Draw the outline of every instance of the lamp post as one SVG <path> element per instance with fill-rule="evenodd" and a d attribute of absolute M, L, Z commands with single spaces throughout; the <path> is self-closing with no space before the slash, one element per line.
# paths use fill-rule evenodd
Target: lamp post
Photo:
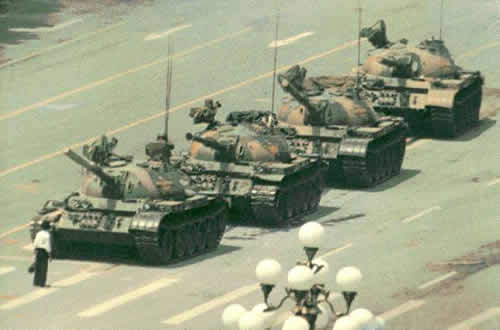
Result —
<path fill-rule="evenodd" d="M 278 261 L 271 259 L 265 259 L 259 262 L 256 268 L 256 276 L 260 284 L 264 299 L 264 303 L 258 304 L 250 312 L 240 305 L 234 304 L 229 306 L 224 310 L 222 320 L 226 330 L 256 330 L 271 329 L 278 311 L 287 300 L 293 300 L 295 304 L 292 310 L 293 315 L 284 322 L 282 330 L 305 330 L 324 329 L 328 324 L 331 318 L 335 318 L 334 330 L 382 330 L 384 326 L 384 320 L 374 317 L 370 311 L 360 308 L 350 312 L 352 303 L 355 299 L 362 276 L 361 272 L 356 267 L 350 266 L 344 267 L 336 273 L 336 282 L 342 293 L 346 306 L 346 311 L 338 314 L 328 299 L 330 294 L 324 284 L 329 274 L 329 264 L 321 258 L 314 258 L 325 237 L 325 231 L 321 224 L 314 222 L 308 222 L 300 228 L 298 236 L 307 257 L 307 261 L 297 263 L 287 274 L 288 285 L 285 289 L 285 296 L 276 304 L 270 303 L 270 295 L 282 275 L 282 268 Z"/>

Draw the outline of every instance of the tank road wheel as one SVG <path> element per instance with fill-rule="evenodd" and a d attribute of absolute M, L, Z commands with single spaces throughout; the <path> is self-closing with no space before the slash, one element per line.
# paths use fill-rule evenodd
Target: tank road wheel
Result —
<path fill-rule="evenodd" d="M 165 230 L 162 236 L 161 243 L 161 249 L 160 258 L 162 263 L 167 263 L 173 258 L 174 250 L 174 237 L 173 232 L 169 230 Z"/>
<path fill-rule="evenodd" d="M 182 233 L 182 229 L 180 229 L 175 232 L 175 254 L 177 258 L 181 258 L 185 256 L 186 252 L 185 251 L 186 249 L 184 240 L 184 236 Z"/>
<path fill-rule="evenodd" d="M 185 249 L 185 256 L 189 256 L 193 255 L 196 249 L 196 245 L 194 239 L 194 229 L 192 225 L 187 225 L 182 228 L 181 235 L 182 233 Z"/>

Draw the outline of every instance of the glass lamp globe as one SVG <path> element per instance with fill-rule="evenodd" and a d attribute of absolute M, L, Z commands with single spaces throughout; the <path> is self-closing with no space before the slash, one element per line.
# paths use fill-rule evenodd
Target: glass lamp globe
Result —
<path fill-rule="evenodd" d="M 319 258 L 317 258 L 312 261 L 312 263 L 316 265 L 321 266 L 320 270 L 314 274 L 315 280 L 314 278 L 314 283 L 320 284 L 324 284 L 328 277 L 329 271 L 329 267 L 328 263 L 324 260 Z"/>
<path fill-rule="evenodd" d="M 314 275 L 312 271 L 308 266 L 299 265 L 292 268 L 288 273 L 288 287 L 294 290 L 305 291 L 310 289 L 313 285 L 314 279 Z"/>
<path fill-rule="evenodd" d="M 238 322 L 239 329 L 242 330 L 260 330 L 264 329 L 264 321 L 260 314 L 252 311 L 248 311 L 250 312 L 244 312 L 241 316 Z"/>
<path fill-rule="evenodd" d="M 274 285 L 278 282 L 281 275 L 282 269 L 280 263 L 273 259 L 264 259 L 257 264 L 256 271 L 256 276 L 260 284 L 265 284 Z"/>
<path fill-rule="evenodd" d="M 336 320 L 334 325 L 333 330 L 358 330 L 356 327 L 356 323 L 348 316 L 343 316 Z"/>
<path fill-rule="evenodd" d="M 263 327 L 267 329 L 272 327 L 275 321 L 276 317 L 277 316 L 275 311 L 270 311 L 264 312 L 264 310 L 269 307 L 265 304 L 265 303 L 261 303 L 256 305 L 252 308 L 252 312 L 259 314 L 259 317 L 263 319 Z"/>
<path fill-rule="evenodd" d="M 318 329 L 323 329 L 327 327 L 331 314 L 329 306 L 325 303 L 324 302 L 319 304 L 318 303 L 318 307 L 320 311 L 320 312 L 317 316 L 315 323 L 315 328 Z"/>
<path fill-rule="evenodd" d="M 344 267 L 337 272 L 336 280 L 337 284 L 342 290 L 342 291 L 351 292 L 357 291 L 360 282 L 362 278 L 362 275 L 358 268 L 350 266 L 346 266 L 348 267 Z"/>
<path fill-rule="evenodd" d="M 297 316 L 292 316 L 286 320 L 283 325 L 282 330 L 309 330 L 310 328 L 309 324 L 304 318 Z"/>
<path fill-rule="evenodd" d="M 362 308 L 358 308 L 358 309 L 352 311 L 349 315 L 350 318 L 355 322 L 358 329 L 363 330 L 368 330 L 374 317 L 373 313 L 366 309 Z"/>
<path fill-rule="evenodd" d="M 365 328 L 368 330 L 383 330 L 385 327 L 385 321 L 380 317 L 374 317 L 370 322 Z"/>
<path fill-rule="evenodd" d="M 222 315 L 222 320 L 224 328 L 224 329 L 229 330 L 233 330 L 238 328 L 238 322 L 242 314 L 246 312 L 246 309 L 242 306 L 238 304 L 232 304 L 225 308 Z"/>
<path fill-rule="evenodd" d="M 303 247 L 314 248 L 319 248 L 324 240 L 325 235 L 325 231 L 323 227 L 320 223 L 313 221 L 306 223 L 300 227 L 299 234 L 299 239 Z"/>

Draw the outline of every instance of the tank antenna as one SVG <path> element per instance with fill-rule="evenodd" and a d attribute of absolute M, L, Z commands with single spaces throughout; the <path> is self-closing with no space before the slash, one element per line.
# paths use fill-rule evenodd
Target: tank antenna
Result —
<path fill-rule="evenodd" d="M 275 100 L 276 78 L 277 62 L 278 40 L 278 33 L 279 21 L 280 15 L 279 6 L 277 6 L 276 11 L 275 33 L 274 44 L 274 58 L 273 69 L 272 90 L 272 113 L 274 113 L 275 104 Z"/>
<path fill-rule="evenodd" d="M 361 28 L 361 14 L 362 10 L 361 6 L 361 2 L 362 1 L 358 0 L 358 9 L 357 7 L 358 15 L 358 33 L 357 58 L 356 79 L 356 89 L 355 93 L 357 97 L 358 96 L 359 88 L 359 82 L 360 78 L 359 75 L 359 71 L 361 63 L 360 59 L 361 45 L 361 38 L 360 34 Z"/>
<path fill-rule="evenodd" d="M 443 14 L 443 10 L 444 2 L 445 1 L 441 0 L 440 17 L 440 26 L 439 39 L 442 40 L 442 28 Z"/>
<path fill-rule="evenodd" d="M 164 137 L 168 143 L 168 134 L 170 105 L 171 98 L 172 78 L 172 62 L 173 44 L 173 40 L 169 36 L 167 43 L 167 65 L 166 86 L 165 109 L 165 118 Z"/>

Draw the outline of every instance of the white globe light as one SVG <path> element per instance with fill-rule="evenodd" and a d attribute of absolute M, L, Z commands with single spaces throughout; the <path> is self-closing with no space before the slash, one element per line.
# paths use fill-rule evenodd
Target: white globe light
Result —
<path fill-rule="evenodd" d="M 361 273 L 357 267 L 347 266 L 349 267 L 344 267 L 338 271 L 336 278 L 337 285 L 344 291 L 357 291 L 360 282 L 362 278 Z"/>
<path fill-rule="evenodd" d="M 309 330 L 309 325 L 307 321 L 303 318 L 298 316 L 292 316 L 286 320 L 283 325 L 282 330 Z"/>
<path fill-rule="evenodd" d="M 271 328 L 276 318 L 276 312 L 274 311 L 269 311 L 265 312 L 263 311 L 269 307 L 264 303 L 260 303 L 252 308 L 252 312 L 259 314 L 259 317 L 263 319 L 263 324 L 264 328 Z"/>
<path fill-rule="evenodd" d="M 343 316 L 336 320 L 334 325 L 333 330 L 357 330 L 355 322 L 348 316 Z"/>
<path fill-rule="evenodd" d="M 319 304 L 318 303 L 318 307 L 320 311 L 320 312 L 317 316 L 315 323 L 315 328 L 317 329 L 321 329 L 325 328 L 328 324 L 331 314 L 329 306 L 325 303 L 324 302 Z"/>
<path fill-rule="evenodd" d="M 314 280 L 314 274 L 310 268 L 302 265 L 299 265 L 292 268 L 288 273 L 288 288 L 296 290 L 301 290 L 303 291 L 308 290 L 312 287 Z"/>
<path fill-rule="evenodd" d="M 371 323 L 374 318 L 373 313 L 372 313 L 368 310 L 363 308 L 359 308 L 357 309 L 352 311 L 349 315 L 351 319 L 355 322 L 358 329 L 363 330 L 368 330 Z"/>
<path fill-rule="evenodd" d="M 327 279 L 329 272 L 329 267 L 328 263 L 325 260 L 318 258 L 312 261 L 313 264 L 320 266 L 322 266 L 320 270 L 314 274 L 315 278 L 314 283 L 320 284 L 324 284 Z"/>
<path fill-rule="evenodd" d="M 385 321 L 380 317 L 376 317 L 372 319 L 370 323 L 366 328 L 368 330 L 383 330 L 385 327 Z"/>
<path fill-rule="evenodd" d="M 238 322 L 242 314 L 246 312 L 246 309 L 242 306 L 238 304 L 232 304 L 225 308 L 223 312 L 222 318 L 223 326 L 224 324 L 224 329 L 229 330 L 233 330 L 238 328 Z"/>
<path fill-rule="evenodd" d="M 258 313 L 251 311 L 242 314 L 239 320 L 238 325 L 240 330 L 263 330 L 264 328 L 264 321 L 262 317 Z"/>
<path fill-rule="evenodd" d="M 320 247 L 324 239 L 325 235 L 325 231 L 322 225 L 317 222 L 312 221 L 306 223 L 302 225 L 299 231 L 299 239 L 303 247 L 318 248 Z"/>
<path fill-rule="evenodd" d="M 259 282 L 263 284 L 269 284 L 274 285 L 278 282 L 281 275 L 282 269 L 280 263 L 273 259 L 264 259 L 257 264 L 256 271 L 256 276 Z"/>

